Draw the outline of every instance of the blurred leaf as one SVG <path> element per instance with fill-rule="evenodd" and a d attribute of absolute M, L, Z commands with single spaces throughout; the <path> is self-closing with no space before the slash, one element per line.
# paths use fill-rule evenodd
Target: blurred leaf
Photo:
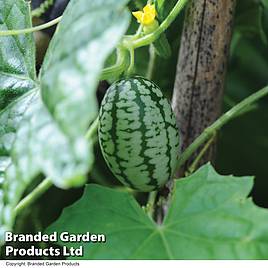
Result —
<path fill-rule="evenodd" d="M 0 154 L 1 152 L 0 161 L 1 170 L 0 181 L 0 245 L 3 238 L 3 234 L 6 230 L 6 225 L 14 220 L 12 215 L 14 208 L 19 200 L 27 185 L 27 184 L 31 178 L 26 180 L 22 180 L 14 178 L 8 179 L 6 176 L 6 171 L 12 163 L 11 156 L 10 156 L 13 144 L 16 137 L 16 132 L 19 125 L 23 117 L 25 112 L 28 108 L 32 101 L 33 97 L 36 92 L 35 90 L 31 90 L 31 91 L 25 94 L 13 102 L 2 111 L 0 113 L 0 126 L 1 124 L 0 133 Z"/>
<path fill-rule="evenodd" d="M 87 143 L 84 138 L 71 139 L 62 132 L 43 104 L 40 96 L 39 91 L 36 91 L 30 106 L 25 113 L 17 129 L 16 138 L 12 148 L 12 162 L 15 164 L 7 170 L 7 179 L 11 180 L 15 178 L 25 182 L 35 177 L 40 173 L 43 173 L 53 181 L 55 185 L 61 188 L 67 188 L 81 186 L 86 182 L 86 175 L 93 163 L 92 143 Z"/>
<path fill-rule="evenodd" d="M 266 8 L 268 9 L 268 0 L 261 0 L 261 1 L 265 7 Z"/>
<path fill-rule="evenodd" d="M 53 38 L 44 61 L 44 65 L 41 73 L 42 97 L 54 119 L 57 121 L 63 132 L 70 136 L 75 137 L 83 135 L 92 121 L 96 118 L 98 110 L 96 99 L 96 88 L 98 84 L 101 71 L 105 61 L 127 29 L 130 15 L 128 11 L 124 8 L 129 0 L 72 0 L 69 4 L 64 13 L 63 18 L 54 37 Z"/>
<path fill-rule="evenodd" d="M 91 233 L 105 233 L 108 242 L 104 244 L 84 243 L 84 259 L 264 259 L 268 257 L 268 233 L 267 229 L 268 211 L 257 207 L 247 197 L 253 185 L 252 177 L 235 178 L 231 176 L 221 176 L 215 172 L 212 166 L 208 164 L 186 179 L 177 180 L 168 213 L 162 225 L 158 225 L 149 218 L 134 199 L 129 194 L 94 185 L 87 186 L 83 198 L 65 210 L 59 219 L 49 227 L 48 232 L 58 232 L 67 231 L 71 233 L 84 233 L 90 230 Z M 66 246 L 77 246 L 82 244 L 70 243 Z"/>
<path fill-rule="evenodd" d="M 11 161 L 7 157 L 1 160 L 6 160 L 2 164 L 8 163 L 8 165 L 3 182 L 1 186 L 0 200 L 2 205 L 0 217 L 0 240 L 2 241 L 4 232 L 11 229 L 16 215 L 14 209 L 19 201 L 24 191 L 36 176 L 42 173 L 51 178 L 55 185 L 64 188 L 83 185 L 86 180 L 86 174 L 91 167 L 94 159 L 92 152 L 91 144 L 87 144 L 84 139 L 78 139 L 74 140 L 70 139 L 60 131 L 57 125 L 53 120 L 41 100 L 40 95 L 40 91 L 36 89 L 22 96 L 18 101 L 14 102 L 0 115 L 0 119 L 2 130 L 0 138 L 3 153 L 5 150 L 7 155 L 11 154 Z"/>

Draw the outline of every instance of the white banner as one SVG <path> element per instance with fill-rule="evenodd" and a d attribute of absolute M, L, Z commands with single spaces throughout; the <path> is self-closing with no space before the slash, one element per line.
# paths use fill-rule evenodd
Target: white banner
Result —
<path fill-rule="evenodd" d="M 23 267 L 30 267 L 34 268 L 45 267 L 66 267 L 95 268 L 108 268 L 106 267 L 113 268 L 134 268 L 147 266 L 148 267 L 161 268 L 165 267 L 166 268 L 202 268 L 240 268 L 260 268 L 268 268 L 268 261 L 185 261 L 146 261 L 84 261 L 57 261 L 59 260 L 51 261 L 46 260 L 44 261 L 32 261 L 0 261 L 0 268 Z"/>

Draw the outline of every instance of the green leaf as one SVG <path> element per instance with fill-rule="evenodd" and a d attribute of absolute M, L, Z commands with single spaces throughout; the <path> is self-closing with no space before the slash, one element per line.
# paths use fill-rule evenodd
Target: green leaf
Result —
<path fill-rule="evenodd" d="M 0 115 L 0 122 L 1 126 L 0 133 L 1 155 L 0 161 L 1 172 L 0 183 L 0 201 L 1 205 L 0 222 L 0 241 L 4 232 L 11 229 L 16 215 L 14 210 L 25 190 L 35 177 L 41 173 L 51 178 L 55 185 L 62 188 L 67 188 L 81 186 L 86 182 L 86 174 L 91 168 L 94 160 L 92 143 L 86 142 L 84 138 L 71 139 L 62 133 L 42 102 L 40 95 L 40 90 L 36 89 L 23 96 L 15 101 L 4 110 Z"/>
<path fill-rule="evenodd" d="M 32 34 L 0 37 L 0 110 L 4 109 L 7 105 L 15 99 L 29 90 L 35 87 L 34 78 L 35 80 L 35 48 Z M 0 31 L 11 30 L 15 29 L 28 28 L 32 26 L 29 8 L 29 4 L 27 4 L 22 0 L 2 0 L 0 3 Z"/>
<path fill-rule="evenodd" d="M 9 217 L 10 213 L 5 208 L 7 198 L 13 201 L 18 197 L 14 195 L 15 188 L 10 192 L 6 191 L 6 186 L 8 182 L 5 177 L 6 170 L 11 163 L 10 152 L 15 136 L 16 130 L 22 117 L 30 102 L 31 98 L 31 91 L 36 85 L 34 79 L 36 78 L 35 67 L 35 47 L 32 33 L 27 35 L 5 36 L 0 36 L 0 125 L 0 237 L 4 228 L 3 223 L 4 219 Z M 0 2 L 0 31 L 28 28 L 32 26 L 30 12 L 29 4 L 22 0 L 4 0 Z M 24 186 L 22 186 L 14 180 L 12 185 L 19 188 Z"/>
<path fill-rule="evenodd" d="M 16 215 L 14 210 L 27 186 L 31 183 L 34 178 L 41 173 L 51 178 L 55 185 L 62 188 L 67 188 L 81 186 L 86 182 L 86 175 L 88 171 L 92 166 L 94 160 L 92 144 L 87 142 L 83 138 L 71 139 L 62 133 L 42 102 L 40 95 L 40 90 L 36 89 L 23 96 L 9 106 L 0 115 L 0 119 L 1 127 L 0 131 L 1 155 L 1 174 L 5 172 L 4 177 L 0 177 L 0 201 L 1 205 L 0 222 L 0 240 L 3 239 L 3 232 L 11 229 Z"/>
<path fill-rule="evenodd" d="M 59 25 L 58 30 L 52 41 L 42 69 L 42 74 L 41 78 L 43 99 L 52 115 L 66 134 L 75 137 L 85 133 L 89 125 L 96 117 L 98 112 L 96 98 L 96 89 L 103 66 L 106 59 L 113 50 L 127 29 L 130 18 L 130 13 L 124 8 L 129 0 L 97 0 L 93 1 L 83 0 L 72 0 L 68 6 Z"/>
<path fill-rule="evenodd" d="M 32 88 L 26 82 L 30 83 L 35 89 L 12 102 L 0 113 L 0 197 L 1 206 L 0 215 L 0 241 L 5 231 L 11 229 L 15 218 L 15 208 L 27 187 L 37 175 L 42 174 L 49 177 L 57 187 L 66 188 L 81 186 L 86 182 L 87 174 L 94 161 L 92 143 L 84 138 L 85 130 L 81 128 L 81 123 L 86 117 L 87 125 L 96 115 L 96 103 L 95 90 L 103 63 L 108 55 L 123 34 L 128 22 L 128 12 L 121 13 L 121 9 L 126 1 L 118 1 L 111 7 L 103 5 L 106 9 L 101 9 L 94 0 L 89 4 L 82 0 L 72 2 L 63 19 L 61 26 L 52 43 L 42 71 L 42 84 L 46 85 L 52 82 L 53 91 L 50 97 L 46 95 L 50 101 L 54 98 L 58 101 L 53 108 L 59 111 L 66 112 L 66 116 L 73 119 L 79 115 L 77 122 L 71 120 L 71 128 L 78 130 L 74 134 L 65 131 L 48 110 L 42 101 L 40 87 L 31 79 L 35 79 L 34 50 L 32 50 L 33 40 L 24 35 L 19 35 L 16 40 L 12 36 L 0 38 L 0 42 L 5 41 L 0 51 L 3 59 L 10 59 L 10 64 L 17 63 L 17 67 L 26 72 L 13 74 L 10 68 L 5 68 L 5 75 L 12 76 L 13 81 L 22 77 L 25 84 L 16 82 L 17 87 L 22 90 L 24 86 L 28 90 Z M 13 3 L 12 7 L 8 5 L 1 6 L 0 21 L 7 21 L 5 12 L 12 15 L 12 21 L 30 21 L 29 7 L 22 1 L 4 1 L 4 3 Z M 12 54 L 13 50 L 8 49 L 13 39 L 18 43 L 22 42 L 19 48 L 20 53 Z M 28 12 L 17 13 L 12 11 L 19 5 L 24 5 Z M 60 78 L 67 76 L 73 90 L 68 92 L 70 84 L 65 84 Z M 2 84 L 8 83 L 8 76 L 1 76 Z M 61 111 L 62 107 L 70 107 L 65 111 Z M 105 21 L 107 29 L 101 28 Z M 94 57 L 93 50 L 100 53 Z M 62 86 L 66 86 L 67 92 L 62 90 Z M 32 55 L 31 60 L 24 55 Z M 105 19 L 103 14 L 111 16 Z M 95 23 L 91 22 L 94 15 Z M 111 0 L 105 3 L 113 4 Z M 83 34 L 76 34 L 83 30 Z M 32 25 L 24 25 L 25 28 Z M 86 60 L 90 58 L 90 63 Z M 74 83 L 77 87 L 73 88 Z"/>
<path fill-rule="evenodd" d="M 84 259 L 268 259 L 268 232 L 267 228 L 268 216 L 267 210 L 258 207 L 247 197 L 253 185 L 253 177 L 244 177 L 222 176 L 216 173 L 212 166 L 209 164 L 204 166 L 191 176 L 177 181 L 172 195 L 170 208 L 163 224 L 159 226 L 149 218 L 130 194 L 94 185 L 87 186 L 83 198 L 70 207 L 65 209 L 60 218 L 48 228 L 48 232 L 58 232 L 67 231 L 71 233 L 105 233 L 107 241 L 105 244 L 84 243 Z M 71 243 L 67 246 L 78 246 L 80 243 Z"/>
<path fill-rule="evenodd" d="M 6 157 L 10 155 L 10 153 L 16 134 L 17 129 L 25 112 L 31 103 L 35 90 L 32 90 L 17 99 L 10 104 L 3 110 L 0 113 L 0 154 L 1 157 Z"/>
<path fill-rule="evenodd" d="M 6 230 L 6 225 L 10 226 L 14 219 L 13 214 L 14 209 L 22 194 L 27 186 L 27 183 L 31 178 L 28 179 L 28 181 L 12 177 L 13 178 L 6 178 L 6 172 L 8 168 L 12 163 L 11 156 L 10 156 L 13 144 L 16 137 L 16 132 L 19 125 L 23 117 L 25 112 L 33 100 L 33 97 L 36 93 L 35 89 L 30 91 L 19 98 L 18 98 L 10 104 L 3 110 L 0 113 L 0 181 L 0 245 L 1 243 L 3 234 L 8 228 Z"/>
<path fill-rule="evenodd" d="M 86 182 L 86 175 L 93 163 L 92 144 L 87 142 L 83 137 L 74 140 L 69 138 L 65 135 L 61 131 L 43 104 L 38 90 L 31 104 L 25 113 L 17 129 L 16 138 L 12 148 L 11 154 L 14 165 L 8 169 L 7 175 L 7 179 L 18 178 L 24 182 L 32 178 L 36 177 L 39 173 L 43 173 L 53 181 L 55 185 L 61 188 L 67 188 L 81 186 Z"/>

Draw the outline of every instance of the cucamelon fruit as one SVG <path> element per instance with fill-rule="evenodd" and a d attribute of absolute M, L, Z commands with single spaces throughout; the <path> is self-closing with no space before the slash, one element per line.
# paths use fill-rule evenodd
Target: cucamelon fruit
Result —
<path fill-rule="evenodd" d="M 179 135 L 174 114 L 168 101 L 163 95 L 161 91 L 153 82 L 141 77 L 133 77 L 115 82 L 108 90 L 102 102 L 99 117 L 100 122 L 99 127 L 99 141 L 103 155 L 109 167 L 115 176 L 125 185 L 136 190 L 144 192 L 152 191 L 164 185 L 174 172 L 179 152 Z"/>

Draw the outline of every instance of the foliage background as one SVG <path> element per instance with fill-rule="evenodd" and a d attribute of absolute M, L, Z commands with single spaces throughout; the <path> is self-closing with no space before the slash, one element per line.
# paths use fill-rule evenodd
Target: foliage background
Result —
<path fill-rule="evenodd" d="M 268 59 L 267 55 L 268 37 L 268 6 L 266 0 L 238 0 L 234 25 L 234 30 L 226 81 L 225 93 L 223 107 L 223 111 L 227 111 L 237 103 L 258 89 L 267 85 L 268 81 Z M 249 175 L 255 175 L 255 181 L 254 188 L 252 195 L 255 202 L 260 206 L 268 208 L 267 192 L 268 184 L 267 178 L 268 170 L 267 160 L 268 140 L 268 124 L 264 123 L 268 120 L 267 98 L 253 106 L 251 111 L 243 115 L 225 126 L 219 133 L 216 167 L 220 174 L 233 174 L 238 176 Z M 164 60 L 157 57 L 156 64 L 153 75 L 153 80 L 157 83 L 166 91 L 166 95 L 171 97 L 175 77 L 177 58 L 179 47 L 180 36 L 182 29 L 184 14 L 181 15 L 168 31 L 168 37 L 172 47 L 173 53 L 173 57 L 168 60 Z M 143 76 L 146 72 L 145 67 L 148 60 L 148 53 L 147 49 L 141 49 L 138 53 L 137 69 Z M 113 176 L 107 171 L 102 177 L 109 177 Z M 100 168 L 99 172 L 104 169 Z"/>
<path fill-rule="evenodd" d="M 256 90 L 267 85 L 268 61 L 267 53 L 268 37 L 268 7 L 264 1 L 254 0 L 238 0 L 232 45 L 227 75 L 226 87 L 223 108 L 224 111 L 229 109 L 241 100 L 252 93 Z M 268 124 L 266 124 L 268 117 L 267 98 L 257 104 L 250 113 L 247 113 L 230 123 L 220 131 L 216 164 L 217 170 L 222 174 L 233 174 L 238 176 L 251 175 L 256 175 L 254 189 L 252 194 L 255 202 L 260 206 L 268 208 L 267 192 L 268 184 L 267 180 L 268 168 L 267 162 L 268 138 Z M 171 44 L 173 53 L 173 57 L 167 60 L 157 58 L 153 76 L 153 80 L 160 85 L 161 88 L 165 90 L 167 96 L 171 97 L 175 77 L 177 58 L 179 47 L 180 35 L 182 30 L 184 14 L 182 13 L 168 31 L 167 35 Z M 83 189 L 63 191 L 56 188 L 51 188 L 39 201 L 36 206 L 41 208 L 42 213 L 37 209 L 36 221 L 40 221 L 41 226 L 47 226 L 58 217 L 63 207 L 71 204 L 82 195 Z M 118 185 L 117 181 L 107 168 L 99 149 L 98 145 L 95 146 L 96 159 L 95 166 L 92 173 L 89 176 L 89 182 L 96 182 L 102 185 Z M 148 61 L 148 48 L 138 49 L 136 70 L 143 76 L 146 72 L 146 64 Z M 128 32 L 132 33 L 137 25 L 134 19 Z M 100 102 L 103 95 L 103 90 L 99 89 L 98 96 Z M 145 202 L 144 196 L 138 196 L 141 203 Z M 27 229 L 33 229 L 32 224 L 27 223 Z M 138 7 L 131 2 L 130 7 L 134 9 Z M 48 13 L 45 18 L 49 19 L 54 18 Z M 21 225 L 17 224 L 18 228 L 25 228 L 25 224 Z M 57 10 L 52 11 L 58 15 Z"/>
<path fill-rule="evenodd" d="M 233 104 L 238 102 L 259 88 L 266 86 L 268 81 L 268 63 L 267 50 L 268 16 L 267 1 L 240 0 L 238 3 L 235 21 L 235 25 L 227 77 L 224 106 L 224 110 L 229 109 Z M 266 123 L 268 119 L 267 98 L 257 104 L 250 113 L 245 114 L 224 127 L 221 132 L 218 144 L 217 165 L 217 169 L 221 174 L 252 175 L 256 176 L 253 194 L 254 201 L 260 206 L 268 208 L 267 192 L 268 186 L 267 176 L 268 172 L 267 158 L 268 140 L 268 124 Z"/>
<path fill-rule="evenodd" d="M 268 79 L 268 59 L 267 55 L 268 39 L 268 0 L 238 0 L 233 37 L 228 70 L 223 110 L 228 110 L 238 102 L 258 89 L 267 85 Z M 252 107 L 252 111 L 241 116 L 223 128 L 219 135 L 216 168 L 220 174 L 233 174 L 238 176 L 251 175 L 257 176 L 252 194 L 254 200 L 257 205 L 268 208 L 267 190 L 268 186 L 267 176 L 268 172 L 267 158 L 268 144 L 268 113 L 267 98 Z M 65 191 L 52 187 L 33 207 L 26 210 L 16 223 L 16 232 L 33 232 L 45 228 L 58 218 L 64 207 L 68 206 L 81 197 L 83 188 Z M 177 57 L 184 13 L 181 15 L 167 32 L 173 51 L 172 59 L 165 60 L 157 58 L 152 79 L 164 89 L 167 96 L 171 97 L 176 69 Z M 93 172 L 88 177 L 88 181 L 104 185 L 115 185 L 120 186 L 106 167 L 97 144 L 95 148 L 96 160 Z M 137 53 L 137 72 L 143 76 L 146 71 L 146 64 L 148 60 L 148 49 L 144 48 Z M 142 205 L 145 201 L 145 195 L 136 196 Z M 136 24 L 134 19 L 128 32 L 133 32 Z M 98 97 L 100 102 L 103 95 L 103 91 L 99 90 Z M 45 15 L 46 20 L 52 19 L 51 12 Z M 52 11 L 58 16 L 57 11 Z M 133 4 L 129 6 L 134 8 Z M 32 188 L 27 190 L 30 192 Z"/>

